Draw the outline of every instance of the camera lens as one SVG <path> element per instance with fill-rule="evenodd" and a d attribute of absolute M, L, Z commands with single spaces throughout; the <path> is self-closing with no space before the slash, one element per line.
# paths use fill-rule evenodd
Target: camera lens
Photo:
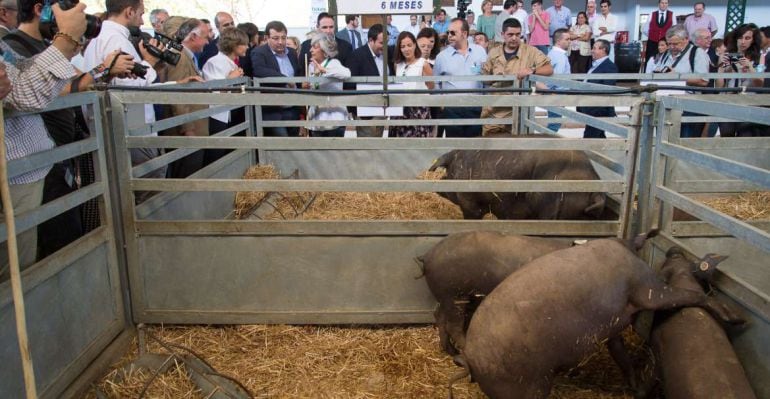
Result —
<path fill-rule="evenodd" d="M 144 65 L 139 63 L 135 63 L 131 71 L 131 73 L 137 76 L 137 77 L 144 78 L 146 75 L 148 67 Z"/>

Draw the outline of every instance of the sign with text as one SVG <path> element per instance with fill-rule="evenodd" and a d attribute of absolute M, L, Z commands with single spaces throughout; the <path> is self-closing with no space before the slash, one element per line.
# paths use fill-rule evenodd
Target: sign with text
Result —
<path fill-rule="evenodd" d="M 353 14 L 357 15 L 378 14 L 433 14 L 434 8 L 434 0 L 336 0 L 338 14 L 343 15 Z"/>

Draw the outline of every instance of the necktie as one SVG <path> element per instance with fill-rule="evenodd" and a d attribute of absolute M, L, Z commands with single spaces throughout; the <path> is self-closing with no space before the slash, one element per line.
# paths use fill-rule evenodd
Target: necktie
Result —
<path fill-rule="evenodd" d="M 354 31 L 351 30 L 350 33 L 352 48 L 355 49 L 357 48 Z"/>
<path fill-rule="evenodd" d="M 665 13 L 659 11 L 659 25 L 662 26 L 664 25 L 665 17 Z"/>

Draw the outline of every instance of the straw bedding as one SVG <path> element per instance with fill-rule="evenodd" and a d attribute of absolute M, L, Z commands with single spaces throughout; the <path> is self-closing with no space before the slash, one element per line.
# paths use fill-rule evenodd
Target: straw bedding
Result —
<path fill-rule="evenodd" d="M 261 205 L 273 208 L 272 212 L 259 218 L 266 220 L 298 219 L 311 220 L 427 220 L 462 219 L 462 214 L 458 206 L 435 193 L 429 192 L 322 192 L 318 193 L 298 192 L 276 193 L 266 198 L 267 192 L 238 192 L 235 201 L 235 217 L 239 219 L 250 217 L 255 209 Z M 257 165 L 247 169 L 243 179 L 281 179 L 280 174 L 270 165 Z M 416 178 L 426 180 L 438 180 L 446 171 L 426 172 Z"/>
<path fill-rule="evenodd" d="M 718 211 L 742 220 L 766 220 L 770 219 L 770 191 L 762 192 L 749 192 L 736 195 L 704 199 L 702 202 L 706 205 Z"/>
<path fill-rule="evenodd" d="M 415 326 L 401 327 L 361 326 L 337 327 L 323 326 L 245 325 L 241 326 L 151 326 L 147 330 L 167 342 L 185 346 L 194 350 L 202 356 L 220 373 L 238 379 L 256 398 L 445 398 L 447 394 L 446 384 L 450 376 L 461 370 L 439 348 L 437 333 L 433 327 Z M 625 392 L 620 372 L 602 344 L 600 351 L 590 356 L 577 368 L 557 378 L 550 398 L 567 399 L 632 398 L 631 392 Z M 124 379 L 119 378 L 120 368 L 137 357 L 137 343 L 133 342 L 131 349 L 104 378 L 97 382 L 87 397 L 96 399 L 96 388 L 108 398 L 137 398 L 152 372 L 143 370 L 133 372 Z M 160 375 L 148 388 L 145 398 L 201 398 L 206 397 L 187 379 L 184 366 L 172 365 L 168 372 Z M 484 398 L 478 386 L 465 378 L 453 386 L 456 398 Z M 649 355 L 636 336 L 629 329 L 625 334 L 632 357 L 645 360 Z M 169 353 L 152 341 L 148 341 L 149 353 Z"/>

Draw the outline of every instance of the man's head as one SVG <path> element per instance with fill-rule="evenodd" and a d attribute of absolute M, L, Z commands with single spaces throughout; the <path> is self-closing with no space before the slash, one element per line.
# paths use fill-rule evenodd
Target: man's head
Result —
<path fill-rule="evenodd" d="M 469 26 L 466 20 L 461 18 L 452 19 L 447 32 L 448 36 L 448 44 L 453 47 L 457 50 L 461 50 L 467 48 L 468 44 Z"/>
<path fill-rule="evenodd" d="M 540 0 L 532 0 L 531 3 L 531 5 L 533 13 L 537 11 L 538 12 L 542 10 L 542 1 Z"/>
<path fill-rule="evenodd" d="M 694 31 L 691 35 L 691 40 L 696 46 L 705 50 L 708 50 L 710 47 L 712 39 L 712 34 L 708 29 L 704 28 L 699 28 Z"/>
<path fill-rule="evenodd" d="M 468 25 L 474 24 L 475 20 L 475 13 L 472 11 L 467 11 L 466 16 L 466 21 L 470 24 Z"/>
<path fill-rule="evenodd" d="M 199 19 L 191 18 L 184 22 L 177 31 L 176 38 L 188 49 L 194 53 L 201 52 L 205 46 L 209 41 L 209 27 Z"/>
<path fill-rule="evenodd" d="M 444 9 L 440 9 L 437 15 L 436 16 L 436 21 L 441 23 L 445 22 L 446 16 L 446 12 Z"/>
<path fill-rule="evenodd" d="M 610 12 L 611 7 L 611 3 L 610 0 L 602 0 L 600 3 L 600 9 L 601 13 L 603 16 L 607 16 Z"/>
<path fill-rule="evenodd" d="M 207 26 L 209 34 L 209 40 L 213 40 L 215 39 L 215 35 L 214 30 L 211 25 L 211 22 L 207 19 L 200 19 L 200 21 L 204 23 Z"/>
<path fill-rule="evenodd" d="M 503 5 L 503 9 L 509 13 L 511 13 L 515 11 L 517 6 L 517 1 L 515 0 L 506 0 Z"/>
<path fill-rule="evenodd" d="M 230 14 L 226 12 L 221 11 L 216 13 L 214 20 L 214 23 L 217 30 L 220 31 L 227 28 L 235 27 L 235 23 L 233 18 Z"/>
<path fill-rule="evenodd" d="M 143 0 L 106 0 L 105 5 L 107 16 L 112 21 L 128 27 L 139 27 L 143 25 L 142 17 L 145 11 Z"/>
<path fill-rule="evenodd" d="M 18 23 L 17 19 L 18 9 L 17 0 L 0 0 L 0 25 L 2 25 L 10 30 L 17 28 Z"/>
<path fill-rule="evenodd" d="M 610 44 L 607 40 L 601 39 L 597 39 L 594 44 L 591 51 L 593 61 L 594 60 L 598 60 L 609 55 L 610 48 Z"/>
<path fill-rule="evenodd" d="M 522 28 L 521 24 L 518 19 L 514 18 L 508 18 L 503 22 L 502 31 L 501 31 L 505 47 L 508 52 L 513 52 L 518 50 L 520 46 L 521 42 L 522 34 Z"/>
<path fill-rule="evenodd" d="M 283 54 L 286 52 L 287 34 L 287 28 L 281 21 L 271 21 L 266 26 L 265 30 L 267 38 L 267 43 L 272 51 L 278 54 Z"/>
<path fill-rule="evenodd" d="M 335 23 L 333 17 L 329 13 L 323 12 L 318 15 L 317 20 L 316 30 L 320 33 L 324 33 L 330 35 L 334 34 Z"/>
<path fill-rule="evenodd" d="M 353 29 L 357 29 L 359 24 L 358 17 L 357 15 L 346 15 L 345 20 L 348 27 Z"/>
<path fill-rule="evenodd" d="M 150 12 L 149 19 L 151 24 L 153 28 L 156 32 L 163 32 L 162 28 L 163 24 L 169 17 L 169 13 L 164 9 L 154 9 Z"/>
<path fill-rule="evenodd" d="M 592 15 L 596 12 L 596 5 L 595 0 L 588 0 L 588 2 L 586 4 L 586 10 L 587 14 Z"/>
<path fill-rule="evenodd" d="M 474 43 L 482 47 L 486 50 L 488 50 L 489 42 L 489 40 L 485 33 L 481 32 L 477 32 L 474 36 Z"/>
<path fill-rule="evenodd" d="M 41 14 L 43 6 L 43 1 L 39 0 L 18 0 L 18 24 L 39 23 L 39 18 Z"/>
<path fill-rule="evenodd" d="M 658 2 L 659 10 L 664 11 L 666 11 L 668 7 L 669 3 L 669 0 L 659 0 Z"/>
<path fill-rule="evenodd" d="M 237 29 L 241 30 L 248 36 L 249 40 L 249 46 L 255 46 L 259 44 L 259 39 L 260 33 L 258 27 L 254 23 L 248 22 L 240 23 L 237 25 Z"/>
<path fill-rule="evenodd" d="M 371 50 L 376 56 L 381 56 L 383 49 L 383 31 L 384 27 L 380 24 L 375 24 L 369 28 L 367 35 L 368 41 L 368 45 Z"/>
<path fill-rule="evenodd" d="M 761 40 L 760 45 L 762 49 L 768 48 L 770 45 L 770 26 L 766 26 L 761 28 L 760 29 L 760 36 Z"/>
<path fill-rule="evenodd" d="M 694 14 L 696 17 L 700 17 L 704 14 L 705 10 L 706 7 L 704 2 L 697 2 L 694 4 L 693 11 L 694 9 Z"/>
<path fill-rule="evenodd" d="M 392 25 L 392 15 L 387 15 L 386 18 L 387 25 Z"/>
<path fill-rule="evenodd" d="M 553 0 L 553 6 L 557 8 L 560 8 L 563 4 L 563 0 Z"/>
<path fill-rule="evenodd" d="M 669 48 L 669 50 L 673 56 L 678 56 L 686 47 L 689 42 L 689 38 L 686 30 L 684 25 L 675 25 L 670 28 L 666 33 L 666 38 Z"/>
<path fill-rule="evenodd" d="M 570 35 L 568 29 L 560 28 L 555 31 L 553 36 L 553 40 L 554 46 L 558 47 L 564 50 L 568 50 L 570 46 Z"/>

